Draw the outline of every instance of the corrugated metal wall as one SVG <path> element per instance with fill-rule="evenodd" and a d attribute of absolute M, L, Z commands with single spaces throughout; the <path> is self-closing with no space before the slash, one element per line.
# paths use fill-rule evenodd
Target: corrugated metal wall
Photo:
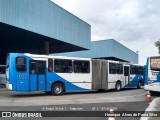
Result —
<path fill-rule="evenodd" d="M 34 32 L 59 40 L 79 46 L 85 48 L 90 48 L 90 43 L 91 37 L 90 39 L 91 34 L 91 30 L 90 25 L 65 10 L 52 2 L 48 0 L 0 0 L 0 22 L 15 26 L 20 28 Z"/>
<path fill-rule="evenodd" d="M 138 54 L 134 52 L 128 48 L 121 44 L 115 40 L 111 39 L 107 40 L 95 41 L 91 43 L 91 50 L 82 51 L 76 52 L 71 52 L 59 54 L 53 54 L 55 55 L 59 55 L 71 56 L 84 57 L 89 58 L 106 57 L 114 57 L 127 61 L 129 61 L 135 64 L 138 64 Z"/>

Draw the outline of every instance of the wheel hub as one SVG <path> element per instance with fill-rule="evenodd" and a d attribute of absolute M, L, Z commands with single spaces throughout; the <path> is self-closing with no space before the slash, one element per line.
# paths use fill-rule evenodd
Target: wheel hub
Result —
<path fill-rule="evenodd" d="M 60 87 L 56 87 L 55 90 L 56 93 L 60 93 L 61 92 L 61 88 Z"/>

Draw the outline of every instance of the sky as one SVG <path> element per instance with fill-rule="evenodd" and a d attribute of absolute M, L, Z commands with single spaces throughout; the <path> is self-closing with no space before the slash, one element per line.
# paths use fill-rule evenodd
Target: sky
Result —
<path fill-rule="evenodd" d="M 139 64 L 143 65 L 146 64 L 146 60 L 148 56 L 157 56 L 158 54 L 158 49 L 155 47 L 154 42 L 159 40 L 160 38 L 160 0 L 50 0 L 52 1 L 60 6 L 78 17 L 91 25 L 91 40 L 93 41 L 97 40 L 114 39 L 116 40 L 127 47 L 135 52 L 139 51 L 138 52 L 139 56 Z"/>

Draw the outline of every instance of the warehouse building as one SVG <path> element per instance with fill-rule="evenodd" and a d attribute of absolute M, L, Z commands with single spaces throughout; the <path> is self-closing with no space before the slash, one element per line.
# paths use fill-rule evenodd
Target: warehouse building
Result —
<path fill-rule="evenodd" d="M 138 64 L 138 54 L 126 47 L 120 43 L 113 39 L 109 39 L 105 40 L 95 41 L 91 42 L 91 49 L 89 50 L 74 52 L 70 52 L 66 53 L 54 54 L 56 55 L 61 56 L 65 55 L 63 56 L 71 56 L 91 58 L 102 59 L 113 60 L 125 62 L 130 62 L 136 64 Z"/>
<path fill-rule="evenodd" d="M 107 40 L 91 42 L 91 26 L 87 23 L 49 0 L 0 0 L 0 59 L 0 64 L 5 64 L 6 58 L 7 53 L 16 52 L 26 53 L 45 54 L 75 56 L 82 57 L 101 58 L 133 62 L 134 63 L 138 63 L 138 54 L 137 54 L 121 44 L 114 40 Z"/>
<path fill-rule="evenodd" d="M 0 64 L 4 64 L 6 57 L 7 53 L 14 52 L 30 53 L 43 54 L 57 53 L 84 50 L 90 49 L 91 33 L 91 27 L 89 24 L 70 13 L 49 0 L 0 0 L 0 59 Z"/>

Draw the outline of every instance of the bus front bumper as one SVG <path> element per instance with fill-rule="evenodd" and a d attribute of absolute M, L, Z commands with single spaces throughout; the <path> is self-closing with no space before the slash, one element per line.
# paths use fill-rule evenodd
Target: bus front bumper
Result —
<path fill-rule="evenodd" d="M 9 84 L 8 80 L 6 83 L 6 87 L 8 90 L 12 90 L 12 84 Z"/>

